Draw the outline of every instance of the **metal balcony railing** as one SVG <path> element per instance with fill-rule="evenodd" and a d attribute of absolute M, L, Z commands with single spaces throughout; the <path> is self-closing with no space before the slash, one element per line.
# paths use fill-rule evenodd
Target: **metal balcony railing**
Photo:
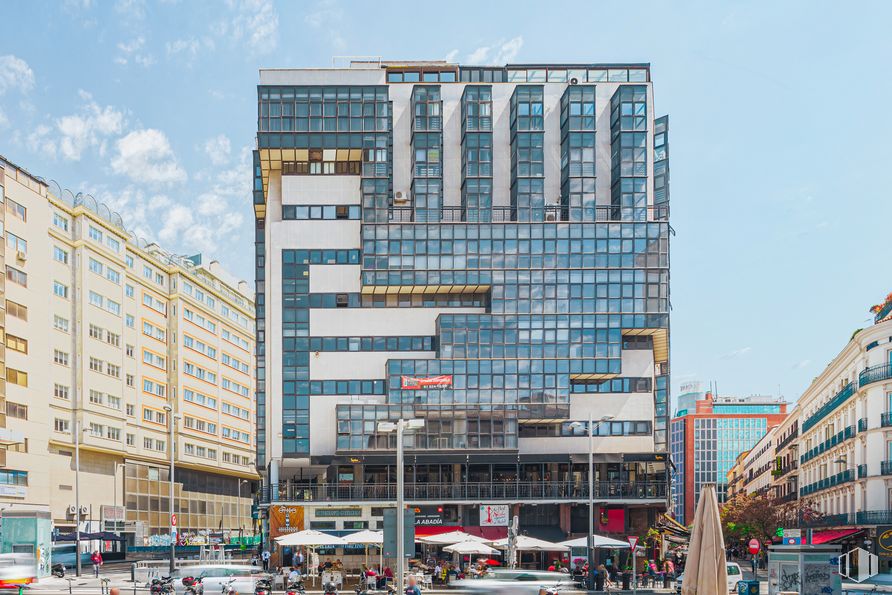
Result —
<path fill-rule="evenodd" d="M 852 396 L 855 391 L 855 383 L 851 382 L 844 387 L 831 399 L 821 407 L 803 423 L 802 428 L 803 433 L 809 430 Z"/>
<path fill-rule="evenodd" d="M 849 439 L 853 438 L 856 434 L 854 426 L 848 426 L 843 430 L 834 435 L 830 438 L 812 448 L 804 453 L 800 457 L 800 462 L 804 463 L 812 459 Z"/>
<path fill-rule="evenodd" d="M 885 380 L 892 378 L 892 364 L 887 363 L 866 368 L 859 374 L 859 385 L 862 387 L 868 384 Z"/>
<path fill-rule="evenodd" d="M 405 483 L 404 492 L 406 501 L 445 501 L 468 500 L 476 501 L 497 500 L 521 501 L 528 500 L 588 500 L 588 486 L 586 482 L 579 484 L 570 484 L 563 482 L 507 482 L 425 483 Z M 279 483 L 273 494 L 268 483 L 261 487 L 261 501 L 268 502 L 273 500 L 289 502 L 396 501 L 396 486 L 392 484 L 322 484 L 308 485 L 296 482 L 284 481 Z M 659 500 L 667 498 L 667 483 L 660 481 L 648 482 L 595 482 L 594 487 L 594 498 L 600 500 Z"/>
<path fill-rule="evenodd" d="M 453 223 L 466 222 L 491 222 L 496 223 L 520 221 L 545 222 L 574 221 L 590 221 L 621 222 L 667 220 L 669 212 L 666 205 L 647 207 L 598 206 L 592 207 L 570 207 L 558 205 L 548 205 L 540 207 L 493 207 L 486 209 L 467 209 L 460 207 L 440 207 L 435 214 L 427 214 L 425 221 L 432 221 Z M 395 206 L 388 209 L 389 222 L 415 222 L 417 208 L 410 206 Z"/>
<path fill-rule="evenodd" d="M 868 422 L 867 418 L 862 418 L 858 420 L 858 425 L 857 429 L 858 433 L 866 431 L 868 428 Z"/>
<path fill-rule="evenodd" d="M 786 446 L 798 438 L 799 434 L 798 429 L 795 429 L 776 446 L 775 451 L 776 454 L 780 453 Z"/>
<path fill-rule="evenodd" d="M 892 461 L 887 460 L 881 462 L 881 475 L 892 475 Z"/>
<path fill-rule="evenodd" d="M 824 516 L 818 518 L 804 519 L 799 520 L 798 525 L 803 528 L 836 527 L 873 525 L 885 525 L 892 524 L 892 510 L 877 510 L 873 511 L 864 511 L 844 513 Z"/>
<path fill-rule="evenodd" d="M 881 415 L 881 427 L 892 427 L 892 412 L 883 412 Z"/>
<path fill-rule="evenodd" d="M 867 465 L 865 464 L 860 464 L 857 468 L 857 474 L 859 479 L 868 477 Z"/>

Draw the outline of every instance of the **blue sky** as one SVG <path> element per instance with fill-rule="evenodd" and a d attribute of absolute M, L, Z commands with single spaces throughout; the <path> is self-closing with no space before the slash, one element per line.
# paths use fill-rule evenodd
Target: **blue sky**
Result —
<path fill-rule="evenodd" d="M 781 393 L 794 400 L 842 347 L 854 329 L 868 324 L 868 307 L 892 289 L 885 251 L 892 205 L 882 178 L 889 168 L 880 145 L 889 140 L 892 79 L 888 75 L 892 44 L 885 28 L 892 12 L 885 3 L 777 2 L 349 2 L 344 0 L 274 3 L 268 0 L 196 1 L 70 0 L 6 2 L 0 47 L 0 153 L 37 174 L 77 191 L 90 192 L 119 210 L 131 228 L 177 252 L 212 255 L 238 276 L 251 279 L 253 248 L 249 155 L 255 129 L 257 69 L 262 66 L 329 66 L 333 56 L 370 55 L 393 59 L 455 59 L 462 62 L 651 62 L 658 114 L 669 113 L 672 180 L 672 305 L 672 385 L 695 379 L 717 382 L 721 394 Z"/>

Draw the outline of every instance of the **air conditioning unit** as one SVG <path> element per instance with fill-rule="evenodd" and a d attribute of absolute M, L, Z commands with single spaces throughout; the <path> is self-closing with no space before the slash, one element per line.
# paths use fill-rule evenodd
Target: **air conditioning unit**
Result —
<path fill-rule="evenodd" d="M 579 81 L 578 80 L 577 78 L 572 78 L 569 80 L 569 84 L 572 85 L 577 85 Z"/>
<path fill-rule="evenodd" d="M 397 191 L 394 195 L 394 203 L 399 204 L 403 204 L 409 202 L 408 194 L 401 191 Z"/>
<path fill-rule="evenodd" d="M 74 515 L 75 515 L 77 511 L 77 507 L 74 505 L 69 505 L 68 510 L 68 514 L 73 516 Z"/>
<path fill-rule="evenodd" d="M 545 221 L 548 222 L 555 222 L 557 219 L 556 213 L 552 212 L 547 212 L 545 215 Z"/>
<path fill-rule="evenodd" d="M 336 295 L 336 306 L 340 308 L 341 307 L 348 307 L 348 295 L 346 294 L 340 293 Z"/>
<path fill-rule="evenodd" d="M 18 262 L 25 262 L 27 257 L 26 253 L 22 251 L 17 251 L 16 254 L 16 258 Z"/>
<path fill-rule="evenodd" d="M 88 508 L 86 505 L 82 505 L 80 508 L 80 514 L 82 515 L 86 515 L 88 512 Z"/>

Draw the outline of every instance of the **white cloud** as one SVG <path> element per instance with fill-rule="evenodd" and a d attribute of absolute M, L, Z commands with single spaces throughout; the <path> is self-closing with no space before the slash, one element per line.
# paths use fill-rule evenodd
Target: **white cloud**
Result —
<path fill-rule="evenodd" d="M 305 15 L 304 19 L 306 23 L 315 28 L 321 28 L 341 19 L 343 15 L 343 11 L 336 0 L 319 0 L 311 11 Z"/>
<path fill-rule="evenodd" d="M 153 54 L 142 51 L 145 45 L 145 37 L 139 36 L 128 42 L 118 42 L 117 47 L 120 53 L 114 58 L 115 64 L 126 65 L 131 61 L 136 64 L 147 68 L 156 62 Z"/>
<path fill-rule="evenodd" d="M 118 0 L 115 4 L 115 10 L 126 18 L 133 20 L 143 20 L 146 15 L 146 4 L 144 0 Z"/>
<path fill-rule="evenodd" d="M 173 42 L 167 42 L 165 47 L 168 58 L 184 58 L 186 63 L 190 65 L 198 56 L 202 50 L 208 50 L 213 51 L 216 45 L 213 39 L 207 36 L 200 38 L 192 37 L 174 40 Z"/>
<path fill-rule="evenodd" d="M 809 359 L 804 359 L 792 365 L 792 369 L 796 370 L 801 369 L 803 369 L 807 367 L 811 364 L 811 360 Z"/>
<path fill-rule="evenodd" d="M 3 128 L 7 126 L 9 122 L 8 118 L 2 108 L 0 108 L 0 128 Z"/>
<path fill-rule="evenodd" d="M 154 129 L 144 129 L 131 132 L 116 142 L 117 153 L 111 160 L 112 171 L 125 176 L 136 182 L 155 184 L 171 184 L 185 181 L 187 177 L 186 172 L 178 163 L 166 135 L 161 131 Z"/>
<path fill-rule="evenodd" d="M 52 126 L 44 124 L 36 126 L 28 136 L 27 143 L 30 150 L 51 158 L 61 157 L 70 161 L 79 161 L 87 149 L 96 148 L 100 156 L 105 156 L 108 141 L 113 137 L 122 133 L 125 123 L 124 113 L 111 106 L 101 107 L 87 91 L 79 90 L 79 97 L 85 102 L 78 113 L 66 115 L 56 119 Z"/>
<path fill-rule="evenodd" d="M 25 93 L 29 91 L 33 88 L 35 81 L 35 77 L 33 71 L 27 63 L 22 59 L 10 54 L 6 55 L 0 56 L 0 96 L 8 91 L 13 90 Z"/>
<path fill-rule="evenodd" d="M 271 0 L 228 0 L 229 7 L 234 12 L 231 19 L 217 23 L 213 28 L 215 33 L 221 37 L 226 37 L 234 41 L 244 42 L 253 53 L 260 54 L 272 52 L 276 48 L 278 41 L 278 29 L 279 25 L 278 14 L 273 5 Z"/>
<path fill-rule="evenodd" d="M 310 12 L 304 16 L 304 21 L 312 27 L 326 32 L 330 42 L 336 49 L 343 49 L 347 45 L 346 41 L 340 32 L 339 28 L 343 15 L 343 10 L 337 0 L 318 0 Z"/>
<path fill-rule="evenodd" d="M 472 65 L 481 64 L 489 64 L 502 65 L 513 62 L 517 56 L 523 45 L 524 41 L 522 36 L 517 36 L 508 40 L 500 40 L 494 44 L 481 46 L 477 48 L 467 56 L 465 62 Z"/>
<path fill-rule="evenodd" d="M 454 49 L 447 53 L 444 59 L 447 62 L 451 63 L 455 60 L 459 53 L 459 49 Z"/>
<path fill-rule="evenodd" d="M 203 149 L 213 165 L 219 166 L 228 162 L 231 154 L 231 144 L 229 139 L 225 134 L 221 134 L 207 140 L 204 145 Z"/>
<path fill-rule="evenodd" d="M 740 348 L 724 354 L 719 356 L 721 360 L 722 359 L 733 359 L 744 356 L 752 351 L 751 347 L 747 346 L 747 347 Z"/>

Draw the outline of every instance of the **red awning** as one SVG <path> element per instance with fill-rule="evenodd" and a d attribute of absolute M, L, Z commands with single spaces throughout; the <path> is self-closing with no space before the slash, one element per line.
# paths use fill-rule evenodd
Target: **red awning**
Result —
<path fill-rule="evenodd" d="M 836 530 L 814 531 L 812 535 L 812 545 L 828 544 L 833 543 L 854 535 L 864 530 L 860 529 L 838 529 Z"/>

